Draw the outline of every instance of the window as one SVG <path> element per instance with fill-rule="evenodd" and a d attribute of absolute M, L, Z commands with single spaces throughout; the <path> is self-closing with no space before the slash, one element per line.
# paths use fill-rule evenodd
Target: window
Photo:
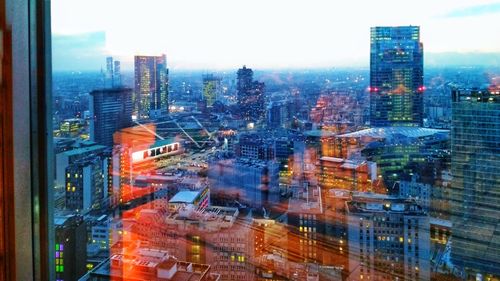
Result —
<path fill-rule="evenodd" d="M 336 276 L 358 276 L 358 264 L 367 261 L 364 278 L 399 278 L 414 268 L 416 278 L 467 278 L 499 279 L 498 233 L 494 231 L 500 212 L 494 203 L 499 198 L 498 153 L 500 70 L 495 54 L 500 51 L 491 39 L 497 25 L 495 4 L 478 4 L 472 0 L 459 7 L 452 2 L 435 5 L 416 3 L 405 9 L 380 0 L 369 3 L 338 3 L 330 1 L 240 1 L 156 0 L 63 1 L 0 0 L 1 77 L 0 126 L 0 279 L 39 280 L 89 280 L 116 279 L 153 280 L 203 276 L 209 280 L 237 280 L 270 279 L 291 276 L 298 281 L 315 275 L 309 264 L 316 264 Z M 374 243 L 364 243 L 363 229 L 374 227 Z M 370 26 L 382 18 L 395 26 Z M 410 20 L 412 25 L 402 26 L 401 17 Z M 346 241 L 340 248 L 335 241 Z"/>

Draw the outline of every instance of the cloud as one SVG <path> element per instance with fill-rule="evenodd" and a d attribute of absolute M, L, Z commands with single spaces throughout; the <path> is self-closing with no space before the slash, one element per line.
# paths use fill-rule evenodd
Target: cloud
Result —
<path fill-rule="evenodd" d="M 454 10 L 443 16 L 446 18 L 453 18 L 468 17 L 479 16 L 487 14 L 492 14 L 499 13 L 500 11 L 500 2 L 496 2 L 498 3 L 493 3 L 481 5 L 470 6 L 465 8 L 457 9 Z"/>
<path fill-rule="evenodd" d="M 90 33 L 86 33 L 70 35 L 62 35 L 54 34 L 52 37 L 52 52 L 53 70 L 58 71 L 75 70 L 75 68 L 81 71 L 99 71 L 104 64 L 106 55 L 105 48 L 106 37 L 104 32 L 94 32 Z"/>

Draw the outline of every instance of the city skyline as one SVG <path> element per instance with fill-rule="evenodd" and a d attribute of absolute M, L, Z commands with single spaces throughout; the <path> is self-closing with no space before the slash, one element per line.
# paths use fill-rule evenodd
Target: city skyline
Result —
<path fill-rule="evenodd" d="M 500 36 L 500 0 L 442 0 L 438 1 L 362 0 L 45 0 L 0 0 L 0 87 L 0 133 L 0 207 L 0 280 L 105 281 L 334 281 L 500 281 Z"/>
<path fill-rule="evenodd" d="M 199 2 L 195 0 L 188 1 L 163 3 L 150 0 L 150 5 L 134 5 L 129 1 L 97 3 L 101 9 L 92 12 L 108 11 L 119 8 L 119 14 L 97 16 L 91 23 L 85 15 L 85 10 L 95 6 L 87 2 L 73 1 L 69 4 L 53 0 L 54 70 L 68 70 L 69 63 L 64 62 L 64 53 L 76 52 L 75 61 L 82 63 L 72 64 L 75 70 L 92 70 L 100 67 L 97 57 L 112 55 L 122 61 L 124 71 L 132 68 L 134 55 L 155 55 L 166 53 L 171 69 L 233 69 L 245 64 L 261 69 L 272 68 L 322 68 L 327 67 L 368 66 L 369 33 L 372 26 L 416 25 L 421 27 L 422 39 L 426 44 L 427 63 L 438 65 L 444 62 L 471 64 L 483 64 L 498 65 L 500 61 L 500 43 L 495 30 L 496 17 L 500 11 L 500 1 L 440 1 L 431 5 L 423 3 L 402 3 L 389 0 L 383 2 L 338 4 L 327 1 L 316 1 L 313 5 L 300 1 L 276 1 L 269 3 L 254 1 L 250 4 L 231 1 Z M 74 40 L 92 47 L 65 48 Z M 143 7 L 156 6 L 146 12 Z M 456 36 L 455 30 L 460 30 L 460 36 Z M 200 9 L 187 9 L 196 6 Z"/>

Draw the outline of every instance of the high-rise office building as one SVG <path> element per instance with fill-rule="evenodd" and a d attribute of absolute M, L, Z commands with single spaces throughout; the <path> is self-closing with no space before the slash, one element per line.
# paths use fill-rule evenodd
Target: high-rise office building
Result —
<path fill-rule="evenodd" d="M 370 75 L 370 124 L 375 127 L 398 126 L 422 126 L 423 118 L 423 45 L 420 41 L 420 28 L 416 26 L 402 26 L 398 27 L 375 27 L 371 28 Z"/>
<path fill-rule="evenodd" d="M 113 58 L 111 57 L 107 57 L 106 60 L 106 70 L 104 74 L 104 87 L 107 88 L 112 88 L 113 86 Z"/>
<path fill-rule="evenodd" d="M 244 66 L 242 67 L 244 68 L 239 69 L 237 73 L 237 88 L 238 94 L 242 93 L 247 89 L 248 89 L 252 86 L 253 78 L 253 70 Z"/>
<path fill-rule="evenodd" d="M 222 92 L 221 83 L 221 78 L 213 75 L 214 74 L 208 74 L 203 76 L 203 98 L 206 102 L 207 106 L 211 107 Z"/>
<path fill-rule="evenodd" d="M 90 129 L 91 133 L 91 140 L 103 145 L 109 146 L 109 147 L 113 146 L 113 134 L 122 129 L 131 126 L 132 122 L 132 90 L 127 88 L 112 88 L 108 89 L 96 90 L 90 93 L 91 95 L 90 103 L 91 119 Z"/>
<path fill-rule="evenodd" d="M 168 77 L 169 71 L 167 67 L 167 60 L 165 55 L 159 56 L 135 56 L 134 64 L 135 74 L 135 90 L 133 98 L 134 108 L 134 112 L 136 112 L 139 119 L 145 119 L 155 117 L 168 112 L 168 93 L 169 79 Z"/>
<path fill-rule="evenodd" d="M 121 79 L 121 72 L 120 61 L 116 60 L 113 60 L 113 57 L 107 57 L 106 60 L 106 70 L 103 74 L 104 86 L 104 88 L 110 88 L 121 87 L 122 84 Z"/>
<path fill-rule="evenodd" d="M 256 121 L 262 118 L 264 115 L 265 110 L 264 105 L 264 96 L 265 84 L 257 81 L 253 80 L 253 70 L 245 66 L 237 71 L 237 96 L 238 104 L 242 117 L 247 120 L 252 120 Z"/>
<path fill-rule="evenodd" d="M 499 222 L 500 214 L 500 176 L 499 172 L 500 162 L 500 89 L 454 89 L 452 93 L 452 120 L 451 141 L 452 145 L 451 168 L 453 177 L 450 194 L 451 218 L 453 223 L 452 238 L 452 259 L 454 264 L 463 268 L 470 273 L 490 273 L 500 276 L 500 226 Z"/>
<path fill-rule="evenodd" d="M 121 65 L 120 61 L 116 60 L 114 62 L 113 79 L 113 87 L 120 87 L 122 86 L 121 71 Z"/>

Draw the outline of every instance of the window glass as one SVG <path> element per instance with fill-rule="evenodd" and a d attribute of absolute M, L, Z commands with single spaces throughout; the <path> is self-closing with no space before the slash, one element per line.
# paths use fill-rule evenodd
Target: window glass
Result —
<path fill-rule="evenodd" d="M 142 1 L 52 0 L 52 122 L 54 198 L 49 203 L 53 209 L 54 280 L 460 280 L 498 280 L 500 273 L 500 173 L 500 70 L 498 56 L 500 46 L 491 39 L 497 25 L 498 4 L 479 5 L 474 1 L 463 1 L 468 8 L 456 7 L 455 2 L 395 4 L 391 1 L 278 1 L 203 0 Z"/>

